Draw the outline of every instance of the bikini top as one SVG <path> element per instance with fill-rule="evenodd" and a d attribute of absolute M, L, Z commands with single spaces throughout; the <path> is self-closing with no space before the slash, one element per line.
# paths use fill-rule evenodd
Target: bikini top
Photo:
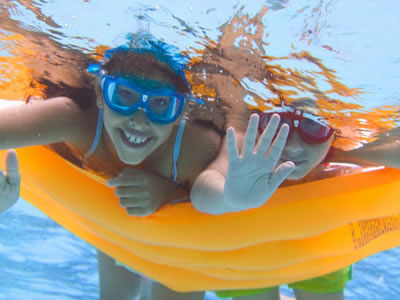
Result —
<path fill-rule="evenodd" d="M 172 180 L 177 183 L 177 165 L 179 158 L 180 151 L 182 138 L 184 130 L 186 123 L 186 119 L 182 118 L 181 122 L 179 123 L 174 146 L 173 153 Z M 103 110 L 99 109 L 95 136 L 91 146 L 84 156 L 85 159 L 89 158 L 96 150 L 100 141 L 102 132 L 104 115 Z"/>

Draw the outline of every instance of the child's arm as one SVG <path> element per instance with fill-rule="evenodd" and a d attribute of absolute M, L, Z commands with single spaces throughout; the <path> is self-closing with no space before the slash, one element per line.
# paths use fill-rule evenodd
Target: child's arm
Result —
<path fill-rule="evenodd" d="M 7 174 L 4 174 L 0 169 L 0 213 L 4 212 L 10 208 L 15 204 L 19 197 L 20 187 L 20 176 L 18 168 L 18 162 L 17 157 L 15 151 L 11 150 L 7 152 L 6 163 Z"/>
<path fill-rule="evenodd" d="M 90 135 L 90 130 L 94 129 L 90 127 L 90 123 L 86 114 L 73 100 L 65 97 L 60 97 L 46 100 L 40 103 L 28 105 L 23 104 L 18 106 L 9 107 L 0 109 L 0 149 L 6 149 L 23 147 L 35 145 L 42 145 L 60 142 L 67 142 L 72 144 L 79 149 L 87 149 L 92 138 Z"/>
<path fill-rule="evenodd" d="M 362 164 L 363 163 L 370 163 L 395 168 L 400 168 L 400 128 L 395 128 L 375 141 L 357 149 L 349 151 L 336 151 L 334 157 L 332 157 L 332 161 L 347 162 Z"/>
<path fill-rule="evenodd" d="M 294 168 L 294 163 L 286 162 L 276 167 L 287 138 L 288 126 L 284 124 L 274 141 L 274 137 L 279 123 L 279 115 L 274 115 L 259 140 L 255 148 L 259 117 L 255 113 L 251 118 L 244 139 L 242 134 L 238 134 L 238 143 L 243 145 L 240 155 L 236 147 L 235 132 L 233 128 L 228 129 L 226 143 L 222 148 L 216 160 L 204 171 L 197 178 L 191 190 L 191 199 L 194 206 L 200 211 L 211 214 L 219 214 L 243 210 L 258 207 L 265 203 Z"/>
<path fill-rule="evenodd" d="M 83 128 L 86 126 L 87 118 L 85 114 L 73 100 L 63 97 L 46 100 L 41 103 L 30 105 L 23 104 L 16 106 L 12 106 L 0 109 L 0 149 L 5 149 L 62 142 L 68 142 L 77 147 L 84 149 L 88 146 L 84 136 L 90 134 Z M 19 196 L 20 180 L 17 157 L 14 151 L 9 151 L 6 160 L 7 176 L 0 172 L 0 212 L 6 211 L 9 208 L 16 202 Z"/>

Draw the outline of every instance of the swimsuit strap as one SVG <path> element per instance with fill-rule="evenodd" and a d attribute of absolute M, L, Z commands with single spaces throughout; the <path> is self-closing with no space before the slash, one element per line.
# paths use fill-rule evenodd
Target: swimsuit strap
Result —
<path fill-rule="evenodd" d="M 185 118 L 182 118 L 177 131 L 175 142 L 173 154 L 173 162 L 172 175 L 172 179 L 175 183 L 177 179 L 177 163 L 179 158 L 180 150 L 181 143 L 184 129 L 185 128 L 186 120 Z"/>
<path fill-rule="evenodd" d="M 95 137 L 91 146 L 84 156 L 84 159 L 86 159 L 92 155 L 96 150 L 100 140 L 102 132 L 103 124 L 103 109 L 99 109 L 98 113 L 97 126 L 96 130 Z"/>

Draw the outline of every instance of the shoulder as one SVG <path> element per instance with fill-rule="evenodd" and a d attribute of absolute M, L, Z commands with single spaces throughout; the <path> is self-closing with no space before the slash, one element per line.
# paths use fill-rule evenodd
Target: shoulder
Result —
<path fill-rule="evenodd" d="M 210 124 L 201 122 L 193 121 L 188 121 L 187 128 L 184 133 L 185 139 L 186 141 L 185 146 L 189 149 L 199 154 L 204 154 L 201 156 L 206 156 L 210 157 L 215 158 L 223 137 L 223 134 Z"/>
<path fill-rule="evenodd" d="M 223 138 L 221 133 L 211 125 L 201 122 L 191 121 L 187 121 L 183 135 L 180 158 L 179 157 L 178 169 L 180 177 L 184 177 L 183 179 L 189 183 L 193 183 L 196 178 L 215 158 L 219 150 Z"/>
<path fill-rule="evenodd" d="M 84 109 L 71 98 L 67 97 L 56 97 L 48 99 L 37 105 L 35 104 L 31 106 L 36 107 L 42 119 L 53 128 L 52 131 L 56 134 L 63 136 L 62 140 L 73 145 L 78 148 L 87 148 L 88 142 L 89 144 L 95 128 L 96 120 L 96 114 L 94 109 Z"/>

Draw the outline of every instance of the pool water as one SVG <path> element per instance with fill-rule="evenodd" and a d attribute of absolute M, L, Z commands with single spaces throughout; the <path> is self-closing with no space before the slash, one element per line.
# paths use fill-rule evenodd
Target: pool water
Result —
<path fill-rule="evenodd" d="M 58 225 L 25 201 L 20 200 L 14 207 L 0 217 L 0 235 L 1 239 L 0 248 L 0 299 L 9 300 L 37 300 L 98 299 L 98 286 L 96 253 L 95 249 Z M 349 283 L 345 292 L 346 300 L 388 300 L 397 299 L 400 294 L 400 263 L 398 258 L 400 254 L 400 248 L 395 248 L 369 257 L 355 264 L 353 271 L 353 278 Z M 283 286 L 280 292 L 286 295 L 292 295 L 291 291 Z M 217 299 L 212 293 L 208 293 L 206 300 Z"/>

